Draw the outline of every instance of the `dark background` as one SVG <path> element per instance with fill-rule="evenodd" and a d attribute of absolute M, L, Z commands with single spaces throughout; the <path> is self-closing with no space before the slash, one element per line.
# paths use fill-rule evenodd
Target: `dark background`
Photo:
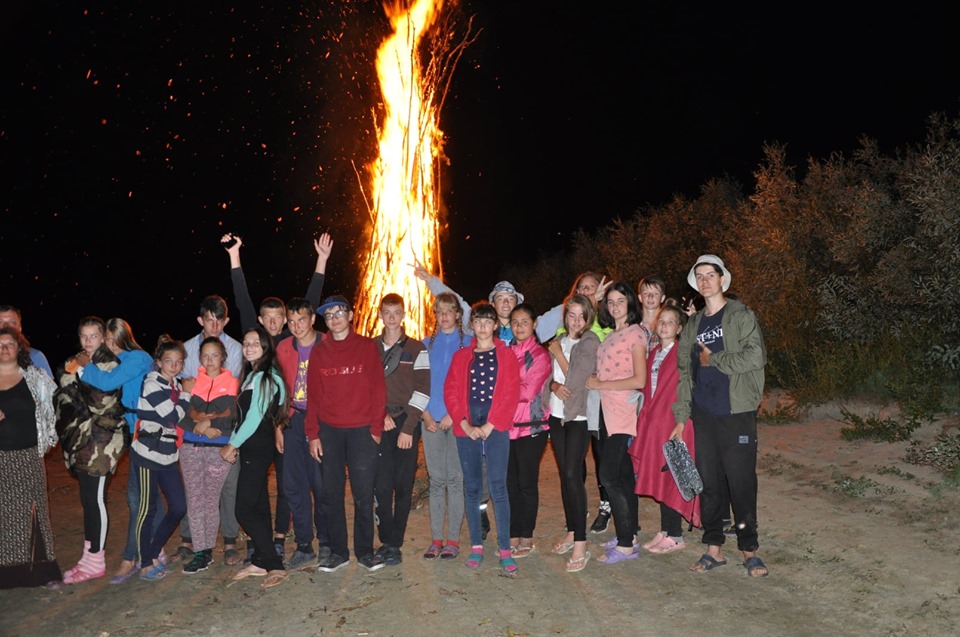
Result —
<path fill-rule="evenodd" d="M 319 2 L 274 6 L 173 1 L 165 3 L 11 2 L 0 25 L 2 106 L 0 113 L 3 229 L 0 233 L 0 301 L 23 308 L 25 333 L 56 363 L 75 348 L 75 325 L 84 314 L 127 317 L 148 351 L 162 330 L 184 339 L 199 331 L 194 319 L 201 297 L 216 291 L 231 300 L 227 255 L 217 246 L 221 233 L 232 230 L 245 237 L 244 264 L 253 297 L 302 295 L 315 260 L 311 239 L 327 229 L 336 237 L 325 292 L 354 296 L 365 213 L 355 172 L 375 156 L 373 114 L 379 95 L 373 68 L 376 49 L 389 27 L 379 2 Z M 956 116 L 960 86 L 960 40 L 950 3 L 897 3 L 895 7 L 805 4 L 682 3 L 618 1 L 603 3 L 473 2 L 459 6 L 480 33 L 459 64 L 441 117 L 449 163 L 442 176 L 447 232 L 442 249 L 446 280 L 470 300 L 486 295 L 504 263 L 530 263 L 540 251 L 564 250 L 577 227 L 592 228 L 681 194 L 694 198 L 707 180 L 729 174 L 749 190 L 766 142 L 786 143 L 790 161 L 801 169 L 807 158 L 855 151 L 862 135 L 876 139 L 885 153 L 923 141 L 928 116 L 937 110 Z M 239 335 L 238 319 L 227 331 Z"/>

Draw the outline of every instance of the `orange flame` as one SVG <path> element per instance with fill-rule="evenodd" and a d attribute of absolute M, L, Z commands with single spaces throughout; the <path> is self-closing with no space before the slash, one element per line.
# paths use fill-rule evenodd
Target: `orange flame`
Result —
<path fill-rule="evenodd" d="M 371 197 L 367 203 L 372 220 L 370 244 L 361 273 L 356 328 L 361 333 L 372 335 L 378 332 L 378 303 L 385 294 L 393 292 L 403 296 L 407 315 L 406 332 L 419 339 L 431 313 L 428 296 L 414 275 L 413 264 L 419 263 L 432 272 L 440 272 L 439 222 L 439 196 L 437 180 L 437 167 L 441 152 L 442 133 L 437 124 L 443 88 L 438 75 L 424 69 L 419 52 L 421 40 L 433 24 L 445 0 L 415 0 L 412 4 L 399 2 L 384 5 L 394 31 L 380 46 L 376 64 L 384 107 L 379 133 L 379 155 L 370 167 Z"/>

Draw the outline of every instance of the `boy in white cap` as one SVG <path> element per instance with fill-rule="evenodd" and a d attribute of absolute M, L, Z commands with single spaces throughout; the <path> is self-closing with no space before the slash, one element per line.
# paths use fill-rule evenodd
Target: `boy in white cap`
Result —
<path fill-rule="evenodd" d="M 674 437 L 681 436 L 688 417 L 693 419 L 697 464 L 705 487 L 700 497 L 704 532 L 702 541 L 709 549 L 689 569 L 704 572 L 726 564 L 721 548 L 725 540 L 722 521 L 725 507 L 721 485 L 726 482 L 737 523 L 737 544 L 744 557 L 744 566 L 751 577 L 767 576 L 769 570 L 758 556 L 756 459 L 757 455 L 756 413 L 763 393 L 766 352 L 760 327 L 754 312 L 741 302 L 723 297 L 733 279 L 721 259 L 710 254 L 700 256 L 688 274 L 688 283 L 700 292 L 705 301 L 705 307 L 691 317 L 680 338 L 678 349 L 679 384 L 673 409 L 676 425 Z"/>

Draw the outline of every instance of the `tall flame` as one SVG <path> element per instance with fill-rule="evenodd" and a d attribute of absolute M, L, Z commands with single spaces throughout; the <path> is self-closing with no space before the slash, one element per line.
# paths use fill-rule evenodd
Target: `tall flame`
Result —
<path fill-rule="evenodd" d="M 438 127 L 439 103 L 442 99 L 442 74 L 423 67 L 419 53 L 421 40 L 433 24 L 445 0 L 415 0 L 411 3 L 399 1 L 384 6 L 394 31 L 379 48 L 376 65 L 383 101 L 383 117 L 378 136 L 379 155 L 370 167 L 371 197 L 366 201 L 372 220 L 370 244 L 361 273 L 356 328 L 361 333 L 372 335 L 378 330 L 378 304 L 385 294 L 393 292 L 403 296 L 407 315 L 406 330 L 410 336 L 420 338 L 430 312 L 429 302 L 414 274 L 413 264 L 419 263 L 432 273 L 440 270 L 439 223 L 439 195 L 437 181 L 437 167 L 441 152 L 442 133 Z"/>

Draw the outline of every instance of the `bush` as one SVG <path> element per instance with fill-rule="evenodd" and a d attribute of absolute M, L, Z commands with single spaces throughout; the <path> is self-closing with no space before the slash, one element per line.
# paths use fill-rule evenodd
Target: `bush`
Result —
<path fill-rule="evenodd" d="M 862 439 L 871 440 L 877 442 L 896 442 L 909 439 L 914 431 L 922 424 L 919 418 L 910 415 L 904 423 L 889 417 L 882 420 L 877 416 L 873 415 L 863 418 L 851 412 L 845 408 L 840 408 L 845 422 L 852 426 L 840 429 L 841 437 L 845 440 L 850 441 Z"/>

